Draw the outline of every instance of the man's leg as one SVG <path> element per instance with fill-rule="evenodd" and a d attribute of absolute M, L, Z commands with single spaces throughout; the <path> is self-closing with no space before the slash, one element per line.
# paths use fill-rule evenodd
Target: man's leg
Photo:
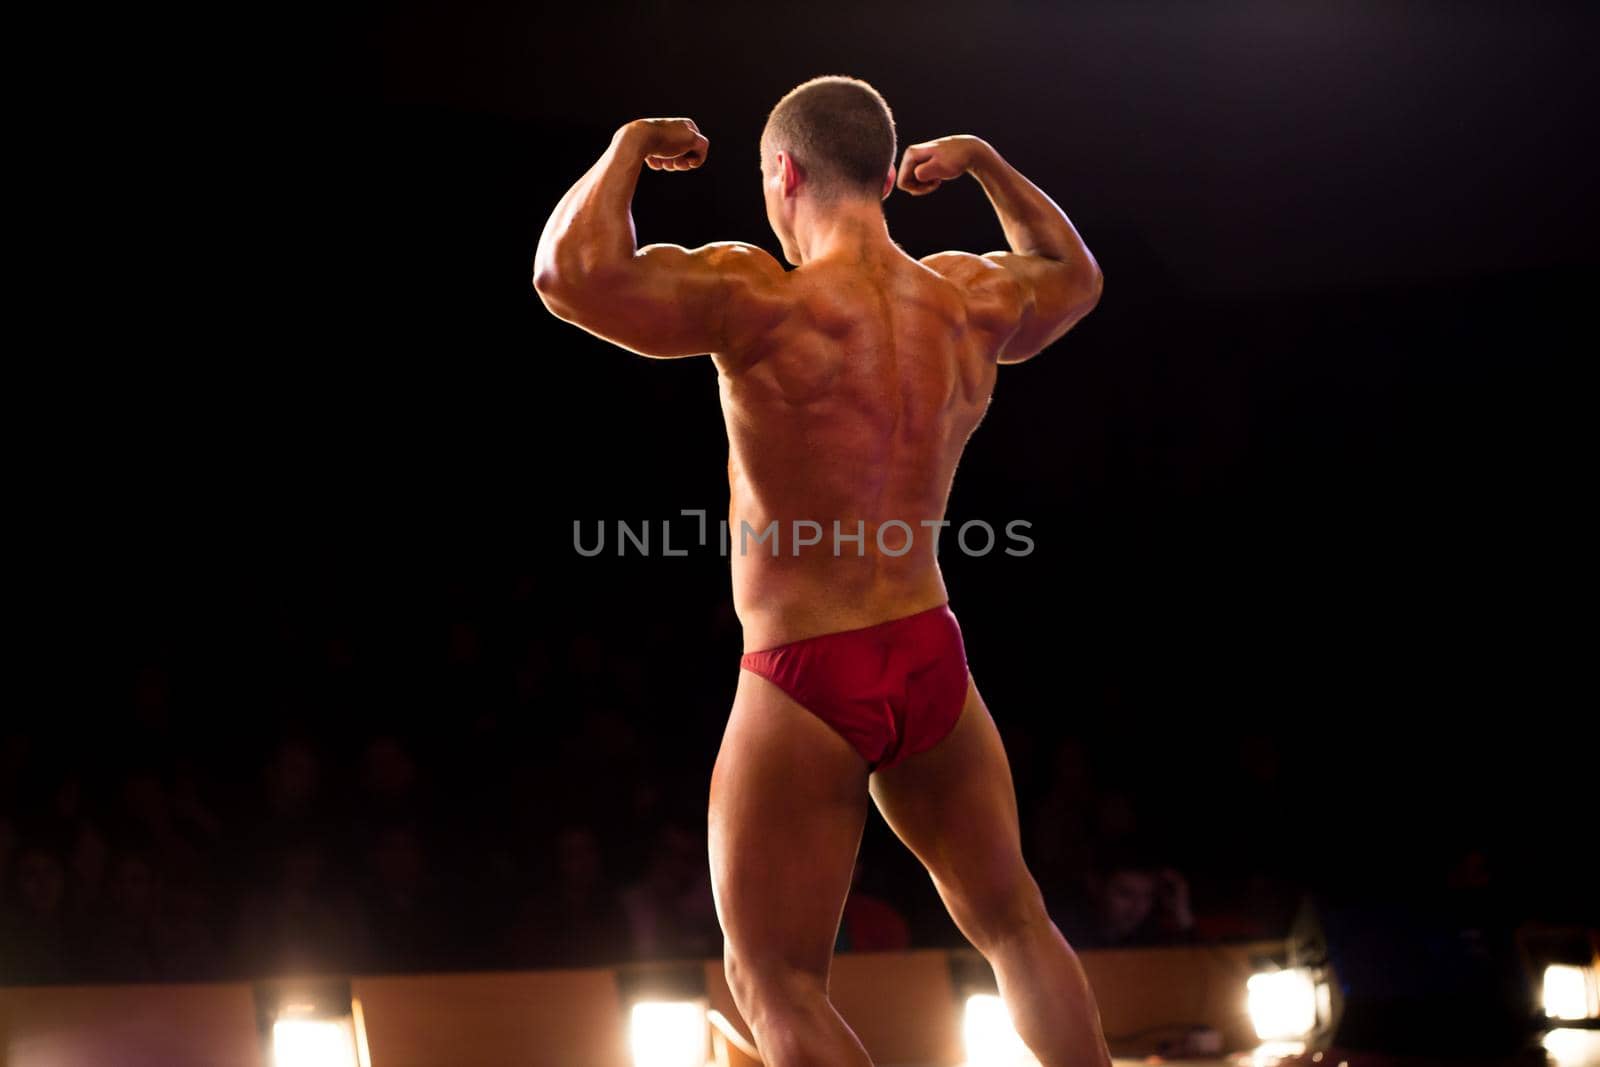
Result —
<path fill-rule="evenodd" d="M 1014 786 L 1000 736 L 975 686 L 970 681 L 965 707 L 953 732 L 933 748 L 871 776 L 871 795 L 890 826 L 924 864 L 957 926 L 994 967 L 1001 994 L 1020 1036 L 1045 1067 L 1093 1067 L 1110 1063 L 1095 1002 L 1078 959 L 1047 914 L 1042 897 L 1022 858 Z"/>
<path fill-rule="evenodd" d="M 766 1064 L 776 1067 L 871 1067 L 867 1053 L 827 1000 L 827 983 L 833 948 L 868 808 L 867 764 L 845 739 L 767 680 L 741 670 L 735 701 L 712 777 L 709 819 L 710 860 L 718 915 L 725 936 L 725 964 L 730 987 Z"/>

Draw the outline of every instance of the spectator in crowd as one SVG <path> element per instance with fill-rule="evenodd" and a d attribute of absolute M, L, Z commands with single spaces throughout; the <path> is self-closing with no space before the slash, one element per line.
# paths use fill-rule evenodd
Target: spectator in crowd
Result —
<path fill-rule="evenodd" d="M 452 919 L 430 870 L 428 850 L 416 826 L 403 822 L 380 827 L 368 842 L 366 875 L 361 896 L 368 948 L 366 970 L 396 973 L 443 967 L 452 959 Z"/>
<path fill-rule="evenodd" d="M 111 866 L 103 905 L 82 919 L 80 954 L 90 968 L 90 977 L 105 981 L 194 980 L 216 977 L 220 969 L 219 952 L 201 896 L 166 887 L 149 853 L 130 849 L 118 855 Z"/>
<path fill-rule="evenodd" d="M 1035 876 L 1047 898 L 1056 898 L 1077 888 L 1093 867 L 1094 834 L 1091 817 L 1095 807 L 1094 781 L 1086 749 L 1077 738 L 1065 738 L 1056 746 L 1048 775 L 1049 784 L 1032 811 L 1028 812 L 1030 859 Z"/>
<path fill-rule="evenodd" d="M 1198 939 L 1208 941 L 1258 940 L 1285 936 L 1290 926 L 1300 895 L 1283 880 L 1258 871 L 1244 871 L 1235 877 L 1213 878 L 1207 906 L 1196 908 L 1195 928 Z"/>
<path fill-rule="evenodd" d="M 245 973 L 318 973 L 352 969 L 365 955 L 366 935 L 359 913 L 334 880 L 327 877 L 328 847 L 316 837 L 308 835 L 281 843 L 264 887 L 246 897 L 235 936 L 236 965 Z"/>
<path fill-rule="evenodd" d="M 574 824 L 559 831 L 554 848 L 555 882 L 528 899 L 519 911 L 514 938 L 518 960 L 522 965 L 568 967 L 615 963 L 627 959 L 631 949 L 629 920 L 616 893 L 607 880 L 599 841 L 591 828 Z"/>
<path fill-rule="evenodd" d="M 908 923 L 889 902 L 860 888 L 865 865 L 858 856 L 852 875 L 851 888 L 846 901 L 835 945 L 836 951 L 900 951 L 910 947 L 910 935 Z"/>
<path fill-rule="evenodd" d="M 67 876 L 63 851 L 44 839 L 26 842 L 16 851 L 7 909 L 0 919 L 0 982 L 60 982 L 72 976 L 72 958 L 66 904 Z"/>
<path fill-rule="evenodd" d="M 139 981 L 155 979 L 160 969 L 156 962 L 161 893 L 157 874 L 148 856 L 140 852 L 129 851 L 118 857 L 112 868 L 105 905 L 87 920 L 96 948 L 96 976 L 110 981 Z"/>
<path fill-rule="evenodd" d="M 70 910 L 75 917 L 93 914 L 100 908 L 110 868 L 111 850 L 106 837 L 94 823 L 84 820 L 76 827 L 68 860 L 69 885 L 68 889 Z"/>
<path fill-rule="evenodd" d="M 0 914 L 4 911 L 9 899 L 11 862 L 17 843 L 15 825 L 9 816 L 0 813 Z"/>
<path fill-rule="evenodd" d="M 1130 947 L 1190 941 L 1195 937 L 1195 922 L 1191 907 L 1188 882 L 1181 873 L 1129 850 L 1110 860 L 1090 878 L 1075 907 L 1063 909 L 1062 932 L 1074 946 L 1082 948 Z"/>
<path fill-rule="evenodd" d="M 721 954 L 720 928 L 717 923 L 704 842 L 682 825 L 668 822 L 656 835 L 649 864 L 643 878 L 623 892 L 623 906 L 631 929 L 634 957 L 642 959 L 688 958 L 713 958 Z"/>
<path fill-rule="evenodd" d="M 211 837 L 219 829 L 214 820 L 202 813 L 198 822 L 189 821 L 185 812 L 175 808 L 172 795 L 161 775 L 152 768 L 139 768 L 128 774 L 123 783 L 121 812 L 126 822 L 125 833 L 153 851 L 162 870 L 187 881 L 203 881 L 208 875 Z M 198 800 L 190 797 L 194 807 L 199 808 Z"/>
<path fill-rule="evenodd" d="M 322 772 L 321 759 L 315 747 L 304 738 L 292 737 L 279 742 L 264 770 L 265 796 L 269 818 L 277 824 L 292 824 L 314 816 L 321 787 Z"/>
<path fill-rule="evenodd" d="M 361 787 L 361 817 L 376 820 L 416 817 L 419 770 L 410 749 L 397 737 L 383 733 L 367 743 L 360 756 L 359 779 Z"/>

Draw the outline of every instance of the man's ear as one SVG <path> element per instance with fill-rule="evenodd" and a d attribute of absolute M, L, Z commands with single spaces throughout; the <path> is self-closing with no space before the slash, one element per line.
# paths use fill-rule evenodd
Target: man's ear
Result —
<path fill-rule="evenodd" d="M 881 197 L 881 199 L 887 199 L 895 188 L 897 180 L 897 172 L 895 167 L 891 165 L 888 169 Z"/>
<path fill-rule="evenodd" d="M 794 162 L 791 155 L 785 151 L 780 151 L 777 155 L 777 161 L 782 175 L 781 188 L 782 193 L 787 196 L 793 195 L 802 177 L 800 170 Z"/>

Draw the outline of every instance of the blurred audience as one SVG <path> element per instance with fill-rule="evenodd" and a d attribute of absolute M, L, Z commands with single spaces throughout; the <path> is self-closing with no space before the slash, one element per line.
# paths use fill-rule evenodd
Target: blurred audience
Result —
<path fill-rule="evenodd" d="M 128 664 L 122 699 L 97 727 L 109 741 L 86 750 L 73 724 L 42 719 L 0 726 L 0 983 L 198 980 L 299 971 L 386 973 L 483 967 L 579 967 L 642 959 L 716 958 L 722 950 L 706 856 L 702 804 L 732 688 L 705 645 L 738 652 L 738 623 L 722 600 L 682 624 L 654 618 L 621 644 L 579 618 L 540 630 L 537 581 L 522 575 L 496 596 L 452 582 L 410 638 L 379 616 L 316 601 L 300 616 L 274 607 L 236 660 L 180 653 L 158 640 L 156 662 Z M 1109 785 L 1104 746 L 1058 733 L 1044 720 L 1011 726 L 1026 854 L 1064 931 L 1079 946 L 1150 944 L 1190 938 L 1263 936 L 1283 928 L 1295 891 L 1281 879 L 1243 868 L 1195 873 L 1177 863 L 1132 858 L 1148 830 L 1149 790 Z M 915 861 L 856 867 L 836 940 L 840 952 L 962 944 Z M 1249 789 L 1267 789 L 1281 777 L 1275 748 L 1251 738 L 1238 756 Z M 1452 884 L 1479 885 L 1485 865 L 1469 854 L 1451 872 Z M 1188 874 L 1207 908 L 1196 916 Z"/>

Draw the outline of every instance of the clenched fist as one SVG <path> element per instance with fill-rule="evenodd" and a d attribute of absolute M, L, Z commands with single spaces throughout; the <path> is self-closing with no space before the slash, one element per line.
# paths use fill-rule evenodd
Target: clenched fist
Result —
<path fill-rule="evenodd" d="M 634 120 L 624 128 L 636 141 L 644 155 L 645 164 L 652 170 L 682 171 L 697 168 L 705 161 L 708 150 L 708 139 L 701 133 L 692 119 L 680 118 L 649 118 Z"/>
<path fill-rule="evenodd" d="M 905 151 L 898 171 L 897 184 L 910 194 L 920 196 L 935 191 L 943 181 L 959 177 L 965 173 L 989 146 L 982 139 L 971 135 L 953 135 L 908 146 Z"/>

